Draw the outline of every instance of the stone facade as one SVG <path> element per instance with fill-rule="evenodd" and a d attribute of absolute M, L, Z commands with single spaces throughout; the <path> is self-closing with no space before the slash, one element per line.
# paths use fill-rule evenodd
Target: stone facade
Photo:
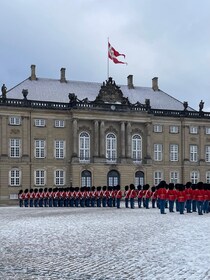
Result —
<path fill-rule="evenodd" d="M 177 183 L 185 183 L 189 181 L 196 183 L 197 181 L 210 182 L 210 114 L 202 111 L 184 111 L 158 110 L 151 108 L 148 99 L 146 104 L 131 104 L 112 79 L 103 84 L 94 102 L 87 100 L 78 100 L 76 93 L 69 96 L 69 102 L 62 105 L 60 103 L 34 102 L 27 99 L 27 95 L 22 99 L 1 99 L 0 106 L 0 204 L 9 204 L 16 203 L 18 189 L 49 187 L 61 187 L 89 185 L 100 186 L 119 183 L 123 187 L 132 183 L 136 185 L 147 183 L 154 186 L 161 180 Z"/>

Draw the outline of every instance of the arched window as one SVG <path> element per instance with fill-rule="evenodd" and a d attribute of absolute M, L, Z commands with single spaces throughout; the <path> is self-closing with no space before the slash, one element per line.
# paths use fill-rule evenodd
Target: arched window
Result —
<path fill-rule="evenodd" d="M 79 155 L 80 161 L 89 161 L 90 159 L 90 137 L 88 133 L 86 132 L 82 132 L 81 134 L 80 132 L 79 143 Z"/>
<path fill-rule="evenodd" d="M 136 134 L 137 135 L 133 135 L 132 140 L 132 157 L 134 162 L 141 162 L 142 158 L 142 137 L 140 135 Z"/>
<path fill-rule="evenodd" d="M 119 172 L 115 170 L 110 170 L 112 171 L 108 172 L 107 179 L 107 185 L 110 186 L 115 186 L 119 184 L 120 184 L 120 176 Z"/>
<path fill-rule="evenodd" d="M 82 171 L 81 176 L 81 186 L 84 187 L 84 186 L 91 187 L 92 185 L 91 172 L 87 170 L 83 170 L 85 171 Z"/>
<path fill-rule="evenodd" d="M 144 184 L 144 172 L 140 171 L 137 171 L 135 174 L 135 186 L 137 187 L 139 185 L 143 186 Z"/>
<path fill-rule="evenodd" d="M 117 156 L 117 146 L 116 137 L 113 133 L 109 133 L 108 135 L 107 133 L 106 140 L 106 156 L 107 160 L 112 162 L 116 162 Z"/>

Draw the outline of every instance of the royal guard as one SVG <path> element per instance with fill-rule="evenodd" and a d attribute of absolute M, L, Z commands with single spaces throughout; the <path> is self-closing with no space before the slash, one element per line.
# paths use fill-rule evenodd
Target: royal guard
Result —
<path fill-rule="evenodd" d="M 119 184 L 118 186 L 117 184 L 116 188 L 116 192 L 117 190 L 116 195 L 116 200 L 117 208 L 119 209 L 120 208 L 120 204 L 122 197 L 122 192 Z"/>
<path fill-rule="evenodd" d="M 145 208 L 148 209 L 149 209 L 149 203 L 152 193 L 150 189 L 150 185 L 148 184 L 146 184 L 145 187 L 146 191 L 144 196 L 145 200 Z"/>
<path fill-rule="evenodd" d="M 135 207 L 135 203 L 136 193 L 134 184 L 130 184 L 130 192 L 129 197 L 131 210 L 132 209 L 136 208 Z"/>
<path fill-rule="evenodd" d="M 97 207 L 101 207 L 102 196 L 101 187 L 102 186 L 98 186 L 97 189 L 97 197 L 96 195 L 97 199 L 96 197 L 97 201 Z"/>
<path fill-rule="evenodd" d="M 186 201 L 186 207 L 187 213 L 192 213 L 192 198 L 193 194 L 191 186 L 192 186 L 192 183 L 191 182 L 187 182 L 185 187 Z"/>
<path fill-rule="evenodd" d="M 48 205 L 49 193 L 47 188 L 44 188 L 43 198 L 44 202 L 44 207 L 47 207 Z"/>
<path fill-rule="evenodd" d="M 24 206 L 27 207 L 28 207 L 30 196 L 30 192 L 29 194 L 28 189 L 25 189 L 24 194 Z"/>
<path fill-rule="evenodd" d="M 156 207 L 155 204 L 156 206 L 157 196 L 156 188 L 154 185 L 151 189 L 152 194 L 151 194 L 152 208 L 156 208 Z"/>
<path fill-rule="evenodd" d="M 158 186 L 157 193 L 157 197 L 159 198 L 160 212 L 162 214 L 166 214 L 165 211 L 165 204 L 167 193 L 166 187 L 166 183 L 165 181 L 161 181 Z"/>
<path fill-rule="evenodd" d="M 90 207 L 90 187 L 85 187 L 85 205 L 86 207 Z"/>
<path fill-rule="evenodd" d="M 19 190 L 18 197 L 19 203 L 19 207 L 23 207 L 23 190 L 21 190 L 23 189 Z"/>
<path fill-rule="evenodd" d="M 113 207 L 113 188 L 114 187 L 110 186 L 108 188 L 109 193 L 108 204 L 109 207 Z"/>
<path fill-rule="evenodd" d="M 49 207 L 52 207 L 53 205 L 53 192 L 52 188 L 49 188 L 48 193 L 48 203 Z"/>
<path fill-rule="evenodd" d="M 75 207 L 79 207 L 80 197 L 79 198 L 80 194 L 79 187 L 75 187 L 74 195 Z"/>
<path fill-rule="evenodd" d="M 44 197 L 43 189 L 41 187 L 39 190 L 39 207 L 43 207 L 43 203 Z"/>
<path fill-rule="evenodd" d="M 102 191 L 102 206 L 105 207 L 107 206 L 107 202 L 108 194 L 107 187 L 105 186 L 103 186 Z"/>
<path fill-rule="evenodd" d="M 203 182 L 199 182 L 197 185 L 196 195 L 197 205 L 198 213 L 199 215 L 203 215 L 203 209 L 204 199 L 204 195 Z"/>
<path fill-rule="evenodd" d="M 204 200 L 203 209 L 203 213 L 209 213 L 209 197 L 210 193 L 209 188 L 210 185 L 208 184 L 204 184 Z"/>
<path fill-rule="evenodd" d="M 142 199 L 143 207 L 147 206 L 145 204 L 145 199 L 146 189 L 146 185 L 143 185 L 142 192 Z"/>
<path fill-rule="evenodd" d="M 176 212 L 179 212 L 179 203 L 177 197 L 175 202 L 176 206 Z M 175 189 L 178 195 L 179 189 L 179 185 L 181 185 L 177 183 L 175 186 Z"/>
<path fill-rule="evenodd" d="M 173 183 L 169 183 L 168 188 L 167 197 L 168 195 L 169 207 L 169 212 L 174 212 L 174 204 L 176 200 L 177 196 L 177 192 L 174 188 L 174 184 Z"/>
<path fill-rule="evenodd" d="M 35 195 L 34 196 L 34 207 L 38 207 L 39 197 L 39 193 L 37 188 L 35 188 L 34 191 Z"/>
<path fill-rule="evenodd" d="M 85 206 L 85 196 L 84 187 L 81 187 L 78 196 L 79 194 L 80 206 L 83 207 Z"/>
<path fill-rule="evenodd" d="M 53 207 L 58 207 L 58 190 L 59 189 L 55 188 L 53 190 Z"/>
<path fill-rule="evenodd" d="M 179 191 L 177 193 L 177 199 L 179 203 L 179 210 L 180 214 L 184 214 L 184 209 L 186 200 L 185 187 L 183 184 L 179 184 Z"/>
<path fill-rule="evenodd" d="M 35 194 L 33 189 L 31 188 L 29 192 L 30 193 L 29 204 L 30 207 L 33 207 L 34 203 Z"/>
<path fill-rule="evenodd" d="M 191 189 L 192 187 L 192 212 L 197 212 L 197 203 L 196 199 L 197 185 L 196 184 L 192 184 Z"/>
<path fill-rule="evenodd" d="M 112 199 L 113 207 L 117 206 L 116 205 L 116 196 L 117 190 L 117 186 L 113 186 Z"/>
<path fill-rule="evenodd" d="M 143 193 L 142 187 L 143 186 L 139 185 L 137 187 L 137 194 L 138 208 L 139 208 L 143 207 L 140 205 L 142 205 Z"/>
<path fill-rule="evenodd" d="M 129 198 L 130 192 L 128 184 L 127 186 L 126 184 L 124 193 L 125 203 L 125 208 L 129 208 Z"/>

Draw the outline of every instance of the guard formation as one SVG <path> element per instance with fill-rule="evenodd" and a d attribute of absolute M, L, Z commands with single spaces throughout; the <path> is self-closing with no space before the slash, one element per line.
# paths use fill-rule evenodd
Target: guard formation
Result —
<path fill-rule="evenodd" d="M 161 214 L 166 214 L 166 209 L 168 209 L 169 213 L 178 212 L 181 214 L 196 212 L 200 215 L 204 213 L 209 213 L 210 209 L 210 185 L 202 182 L 195 184 L 187 181 L 186 185 L 180 184 L 166 183 L 165 181 L 161 181 L 157 186 L 150 187 L 150 185 L 146 184 L 142 186 L 140 184 L 136 189 L 133 183 L 129 186 L 125 186 L 124 191 L 122 191 L 120 185 L 113 187 L 102 186 L 94 187 L 84 187 L 51 188 L 29 189 L 20 190 L 18 195 L 20 207 L 113 207 L 120 208 L 122 198 L 124 198 L 125 204 L 125 208 L 135 209 L 135 205 L 139 208 L 149 209 L 150 207 L 155 208 L 159 208 Z"/>

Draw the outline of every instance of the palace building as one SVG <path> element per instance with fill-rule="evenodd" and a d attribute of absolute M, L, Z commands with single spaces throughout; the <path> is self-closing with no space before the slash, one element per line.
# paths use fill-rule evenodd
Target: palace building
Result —
<path fill-rule="evenodd" d="M 181 102 L 158 88 L 158 77 L 152 79 L 151 87 L 134 86 L 132 74 L 127 77 L 127 85 L 119 85 L 111 78 L 101 83 L 74 81 L 66 79 L 65 68 L 61 68 L 60 79 L 51 79 L 41 78 L 36 75 L 36 65 L 31 65 L 31 76 L 8 91 L 3 85 L 0 100 L 0 204 L 11 204 L 16 203 L 17 195 L 20 189 L 32 188 L 80 186 L 111 186 L 120 184 L 122 188 L 129 183 L 157 185 L 162 179 L 167 182 L 182 183 L 189 181 L 195 183 L 199 181 L 210 183 L 210 113 L 203 112 L 203 102 L 200 103 L 200 107 L 197 111 L 189 107 L 187 102 Z"/>

